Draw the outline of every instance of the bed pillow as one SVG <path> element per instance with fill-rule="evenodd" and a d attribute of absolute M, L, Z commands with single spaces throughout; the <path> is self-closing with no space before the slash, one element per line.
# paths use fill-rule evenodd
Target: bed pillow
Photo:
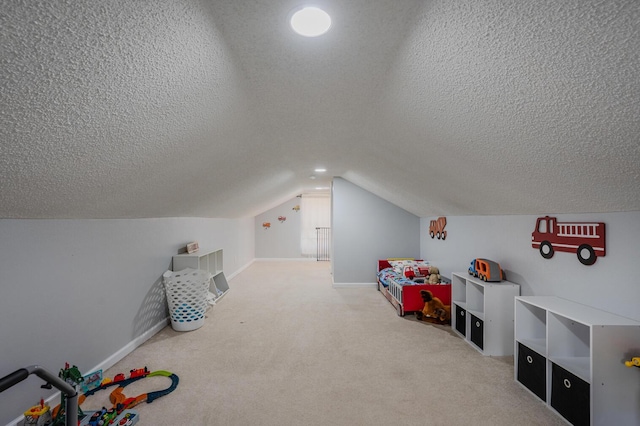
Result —
<path fill-rule="evenodd" d="M 396 273 L 403 275 L 405 267 L 409 266 L 413 267 L 414 271 L 418 274 L 418 268 L 424 269 L 429 267 L 429 262 L 424 260 L 390 260 L 389 263 Z"/>

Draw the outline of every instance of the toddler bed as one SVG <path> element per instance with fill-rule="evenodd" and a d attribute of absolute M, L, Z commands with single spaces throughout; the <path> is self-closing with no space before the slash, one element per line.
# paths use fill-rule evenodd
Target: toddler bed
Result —
<path fill-rule="evenodd" d="M 428 277 L 429 263 L 423 260 L 405 259 L 398 260 L 390 259 L 379 259 L 377 273 L 378 289 L 396 309 L 398 315 L 403 316 L 408 312 L 421 311 L 424 306 L 424 302 L 420 294 L 420 290 L 429 290 L 446 305 L 451 305 L 451 286 L 450 281 L 442 276 L 441 283 L 435 284 L 424 283 Z M 410 279 L 405 275 L 405 271 L 408 266 L 416 277 Z"/>

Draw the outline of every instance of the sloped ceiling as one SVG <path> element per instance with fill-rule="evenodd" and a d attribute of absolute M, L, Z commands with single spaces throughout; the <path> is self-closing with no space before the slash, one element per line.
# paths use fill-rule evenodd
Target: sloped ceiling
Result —
<path fill-rule="evenodd" d="M 24 2 L 0 1 L 0 218 L 250 217 L 318 186 L 328 187 L 332 176 L 340 176 L 419 216 L 595 212 L 640 210 L 640 1 L 630 0 L 475 1 L 471 2 L 387 0 L 314 1 L 334 18 L 331 32 L 314 39 L 299 37 L 286 26 L 289 13 L 302 2 L 286 0 L 230 0 L 76 1 Z M 327 167 L 327 172 L 310 180 L 317 166 Z"/>

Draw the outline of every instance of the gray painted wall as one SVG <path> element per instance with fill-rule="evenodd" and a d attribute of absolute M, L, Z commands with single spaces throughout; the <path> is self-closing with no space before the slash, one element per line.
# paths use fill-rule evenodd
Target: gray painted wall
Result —
<path fill-rule="evenodd" d="M 293 211 L 293 207 L 301 204 L 301 198 L 296 197 L 288 201 L 255 217 L 255 258 L 302 258 L 300 241 L 301 239 L 301 211 Z M 266 229 L 261 225 L 265 222 L 270 222 L 272 227 Z M 279 216 L 285 216 L 287 221 L 282 222 L 278 221 Z"/>
<path fill-rule="evenodd" d="M 188 218 L 164 218 L 160 219 L 101 220 L 0 220 L 0 377 L 30 364 L 39 364 L 56 374 L 65 362 L 76 364 L 84 374 L 105 363 L 115 363 L 131 343 L 166 322 L 167 309 L 160 277 L 171 265 L 172 256 L 189 242 L 197 240 L 202 250 L 220 248 L 224 249 L 224 270 L 228 278 L 254 260 L 254 218 L 236 220 Z M 40 389 L 41 379 L 31 377 L 3 393 L 0 399 L 0 424 L 7 424 L 42 397 L 46 398 L 55 392 Z"/>
<path fill-rule="evenodd" d="M 341 178 L 334 178 L 332 188 L 332 227 L 333 239 L 332 264 L 334 284 L 338 285 L 351 284 L 372 284 L 376 282 L 376 263 L 378 259 L 392 257 L 418 257 L 420 253 L 420 218 Z"/>
<path fill-rule="evenodd" d="M 232 276 L 257 257 L 276 257 L 276 251 L 263 251 L 265 246 L 258 247 L 258 239 L 264 237 L 261 217 L 238 220 L 183 218 L 112 220 L 0 220 L 0 376 L 30 364 L 39 364 L 55 372 L 66 362 L 74 363 L 86 372 L 119 354 L 123 349 L 165 320 L 166 309 L 160 282 L 161 275 L 170 265 L 171 257 L 188 242 L 198 240 L 202 248 L 223 248 L 225 275 Z M 332 193 L 333 259 L 332 266 L 335 284 L 374 283 L 376 259 L 391 257 L 423 257 L 439 267 L 445 277 L 456 271 L 465 271 L 471 258 L 484 257 L 500 261 L 510 280 L 520 284 L 524 295 L 553 294 L 639 320 L 640 281 L 636 264 L 640 258 L 640 212 L 569 215 L 558 215 L 559 220 L 602 221 L 607 224 L 607 254 L 591 266 L 581 265 L 574 254 L 558 253 L 550 260 L 543 259 L 530 243 L 536 216 L 487 216 L 447 217 L 447 240 L 431 239 L 427 233 L 430 218 L 419 218 L 343 179 L 334 178 Z M 30 402 L 52 394 L 38 388 L 42 381 L 32 377 L 1 395 L 0 401 L 0 425 L 17 418 Z M 278 229 L 277 216 L 284 215 L 293 222 L 296 217 L 288 202 L 266 213 L 272 223 L 272 230 Z"/>
<path fill-rule="evenodd" d="M 423 218 L 420 225 L 421 255 L 440 268 L 442 274 L 449 277 L 452 272 L 466 271 L 471 260 L 477 257 L 485 257 L 499 262 L 506 272 L 508 280 L 520 284 L 522 295 L 556 295 L 640 321 L 640 278 L 638 264 L 640 260 L 640 212 L 620 212 L 616 213 L 554 215 L 561 221 L 604 222 L 606 226 L 607 243 L 607 253 L 605 257 L 601 257 L 591 266 L 582 265 L 573 253 L 556 252 L 551 259 L 543 259 L 538 250 L 531 247 L 531 236 L 538 216 L 481 216 L 447 217 L 447 237 L 445 241 L 430 238 L 428 234 L 429 220 L 434 218 Z"/>

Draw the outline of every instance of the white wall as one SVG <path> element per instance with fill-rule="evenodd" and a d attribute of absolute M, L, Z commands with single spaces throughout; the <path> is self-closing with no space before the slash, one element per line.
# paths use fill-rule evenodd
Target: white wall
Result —
<path fill-rule="evenodd" d="M 31 364 L 39 364 L 56 374 L 65 362 L 76 364 L 84 374 L 99 366 L 108 367 L 134 348 L 130 343 L 148 338 L 155 331 L 166 324 L 167 309 L 161 282 L 162 273 L 170 268 L 172 257 L 189 242 L 197 240 L 202 248 L 222 248 L 224 252 L 224 270 L 228 278 L 254 260 L 254 218 L 237 220 L 188 218 L 164 218 L 160 219 L 107 220 L 0 220 L 0 377 Z M 41 379 L 31 377 L 3 393 L 0 399 L 0 424 L 7 424 L 42 397 L 46 398 L 56 392 L 40 389 Z"/>
<path fill-rule="evenodd" d="M 302 258 L 301 249 L 301 212 L 293 210 L 293 207 L 301 204 L 301 198 L 296 197 L 255 217 L 255 258 Z M 266 229 L 262 226 L 264 222 L 271 222 L 271 227 Z M 278 220 L 279 215 L 286 217 L 286 221 L 282 222 Z"/>
<path fill-rule="evenodd" d="M 418 257 L 420 249 L 420 219 L 416 216 L 341 178 L 334 178 L 332 188 L 332 265 L 335 285 L 360 284 L 372 284 L 376 282 L 376 274 L 377 260 L 392 257 Z"/>
<path fill-rule="evenodd" d="M 498 261 L 506 272 L 508 280 L 520 284 L 522 295 L 556 295 L 640 321 L 640 267 L 640 212 L 621 212 L 596 214 L 570 214 L 556 215 L 559 221 L 605 222 L 606 226 L 606 256 L 598 258 L 594 265 L 586 266 L 580 263 L 575 254 L 558 252 L 550 259 L 543 259 L 538 250 L 531 247 L 531 234 L 538 216 L 485 216 L 447 217 L 446 229 L 448 233 L 446 240 L 431 239 L 428 235 L 429 220 L 434 218 L 422 218 L 420 227 L 421 255 L 440 268 L 443 275 L 450 277 L 451 272 L 465 272 L 471 260 L 479 256 Z"/>
<path fill-rule="evenodd" d="M 188 218 L 123 220 L 0 220 L 0 377 L 29 364 L 38 364 L 55 372 L 68 361 L 86 372 L 126 354 L 130 344 L 166 322 L 166 307 L 160 281 L 162 273 L 170 267 L 171 257 L 188 242 L 197 240 L 202 248 L 224 248 L 224 272 L 230 277 L 252 261 L 257 250 L 257 234 L 263 231 L 261 217 L 236 220 Z M 500 262 L 511 280 L 521 285 L 523 295 L 557 295 L 639 320 L 640 280 L 637 264 L 640 259 L 640 212 L 568 215 L 558 215 L 560 220 L 605 222 L 607 227 L 607 254 L 591 266 L 583 266 L 572 253 L 558 253 L 547 261 L 530 244 L 536 216 L 493 216 L 447 217 L 447 239 L 443 241 L 428 237 L 429 218 L 419 218 L 342 179 L 336 178 L 333 185 L 333 266 L 335 283 L 374 283 L 376 259 L 391 257 L 424 257 L 439 267 L 445 277 L 456 271 L 465 271 L 471 258 L 486 257 Z M 3 394 L 0 400 L 0 425 L 12 421 L 33 402 L 54 393 L 38 388 L 42 381 L 33 376 Z M 285 202 L 281 214 L 277 207 L 271 230 L 278 226 L 277 215 L 296 216 Z"/>

